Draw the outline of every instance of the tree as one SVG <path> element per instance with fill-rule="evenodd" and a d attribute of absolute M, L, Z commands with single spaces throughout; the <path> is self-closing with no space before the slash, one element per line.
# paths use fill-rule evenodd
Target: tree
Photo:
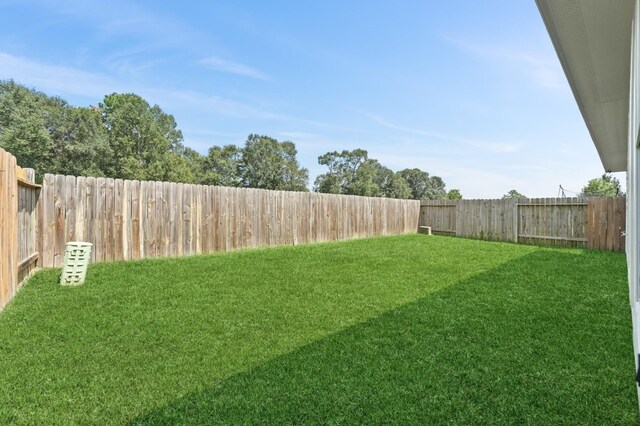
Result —
<path fill-rule="evenodd" d="M 296 157 L 297 151 L 293 142 L 288 141 L 280 142 L 270 137 L 250 134 L 243 149 L 239 169 L 243 187 L 262 188 L 276 190 L 307 191 L 308 177 L 308 169 L 300 167 Z"/>
<path fill-rule="evenodd" d="M 432 200 L 445 199 L 447 195 L 445 182 L 440 177 L 436 176 L 430 176 L 428 173 L 417 168 L 405 169 L 398 172 L 405 180 L 408 184 L 411 190 L 411 198 L 419 200 Z"/>
<path fill-rule="evenodd" d="M 620 181 L 617 178 L 605 173 L 602 177 L 589 180 L 586 186 L 582 188 L 581 196 L 588 197 L 610 197 L 623 196 L 624 194 L 621 189 Z"/>
<path fill-rule="evenodd" d="M 99 112 L 94 108 L 78 108 L 70 106 L 66 101 L 56 97 L 50 97 L 10 81 L 0 83 L 0 145 L 12 153 L 23 167 L 34 168 L 39 179 L 44 172 L 73 175 L 110 176 L 106 165 L 112 154 L 107 141 L 107 134 Z"/>
<path fill-rule="evenodd" d="M 183 150 L 182 139 L 182 133 L 177 128 L 176 122 L 172 116 L 163 112 L 159 106 L 150 106 L 148 102 L 139 96 L 131 93 L 127 94 L 114 94 L 106 96 L 99 106 L 108 135 L 109 144 L 113 152 L 112 161 L 110 167 L 113 177 L 128 179 L 155 180 L 166 180 L 171 179 L 182 182 L 193 180 L 193 177 L 175 170 L 176 154 L 180 156 Z"/>
<path fill-rule="evenodd" d="M 377 160 L 369 159 L 367 151 L 361 149 L 328 152 L 318 158 L 319 164 L 327 166 L 330 171 L 317 177 L 313 188 L 318 192 L 379 197 L 385 196 L 402 195 L 401 181 L 395 180 L 393 171 L 381 165 Z"/>
<path fill-rule="evenodd" d="M 502 199 L 524 200 L 526 200 L 528 197 L 523 194 L 519 193 L 516 189 L 512 189 L 502 196 Z"/>
<path fill-rule="evenodd" d="M 193 177 L 193 183 L 203 184 L 207 184 L 206 180 L 207 172 L 207 156 L 202 155 L 193 149 L 188 147 L 183 147 L 181 156 Z"/>
<path fill-rule="evenodd" d="M 406 181 L 397 173 L 395 173 L 390 169 L 382 165 L 376 160 L 368 159 L 366 164 L 370 164 L 373 169 L 373 182 L 378 188 L 374 196 L 381 196 L 387 198 L 409 199 L 411 196 L 411 189 Z"/>
<path fill-rule="evenodd" d="M 175 152 L 168 151 L 163 157 L 161 167 L 158 171 L 161 180 L 170 182 L 193 183 L 199 183 L 196 179 L 194 171 L 188 158 Z"/>
<path fill-rule="evenodd" d="M 411 190 L 411 198 L 418 200 L 426 199 L 425 195 L 427 192 L 430 185 L 430 181 L 429 174 L 417 168 L 411 169 L 405 169 L 398 172 L 405 180 L 408 184 Z"/>
<path fill-rule="evenodd" d="M 147 101 L 134 94 L 114 94 L 106 96 L 99 107 L 74 107 L 58 97 L 51 97 L 10 81 L 0 81 L 0 146 L 11 152 L 22 166 L 34 168 L 39 180 L 44 172 L 58 174 L 112 177 L 130 179 L 163 180 L 191 183 L 205 181 L 206 169 L 205 158 L 194 150 L 183 147 L 181 134 L 172 115 L 164 113 L 159 106 L 150 106 Z"/>
<path fill-rule="evenodd" d="M 0 146 L 13 154 L 21 166 L 35 169 L 39 176 L 46 171 L 51 171 L 53 160 L 53 138 L 48 130 L 51 124 L 48 118 L 53 115 L 51 111 L 54 107 L 49 101 L 46 95 L 28 89 L 11 81 L 1 81 L 0 86 Z"/>
<path fill-rule="evenodd" d="M 446 198 L 449 200 L 460 200 L 463 198 L 461 193 L 459 189 L 452 189 L 448 191 L 447 194 Z"/>
<path fill-rule="evenodd" d="M 363 195 L 371 195 L 363 193 L 371 192 L 373 185 L 372 179 L 373 171 L 371 166 L 360 171 L 362 165 L 366 163 L 368 159 L 368 155 L 367 150 L 357 149 L 352 151 L 344 150 L 342 152 L 332 151 L 318 157 L 318 163 L 328 167 L 328 172 L 317 177 L 314 184 L 314 189 L 319 192 L 340 194 Z"/>
<path fill-rule="evenodd" d="M 389 168 L 384 166 L 377 160 L 369 158 L 367 150 L 359 149 L 354 150 L 332 151 L 318 157 L 318 164 L 328 166 L 328 172 L 317 177 L 314 184 L 314 190 L 319 192 L 354 195 L 409 199 L 444 199 L 446 195 L 445 185 L 441 178 L 436 176 L 430 177 L 429 174 L 418 169 L 408 169 L 395 173 Z"/>
<path fill-rule="evenodd" d="M 214 185 L 237 187 L 242 185 L 242 178 L 240 174 L 240 165 L 242 158 L 242 149 L 234 145 L 230 144 L 223 147 L 215 146 L 210 148 L 207 156 L 205 160 L 205 171 L 202 183 Z"/>
<path fill-rule="evenodd" d="M 78 176 L 111 176 L 110 169 L 110 163 L 113 153 L 108 142 L 108 135 L 100 114 L 96 109 L 86 108 L 76 108 L 70 107 L 65 109 L 64 123 L 65 129 L 59 128 L 54 137 L 54 151 L 53 170 L 57 173 Z"/>
<path fill-rule="evenodd" d="M 438 176 L 431 176 L 429 180 L 429 185 L 426 193 L 423 199 L 432 200 L 441 200 L 446 198 L 447 193 L 445 184 L 443 180 Z"/>

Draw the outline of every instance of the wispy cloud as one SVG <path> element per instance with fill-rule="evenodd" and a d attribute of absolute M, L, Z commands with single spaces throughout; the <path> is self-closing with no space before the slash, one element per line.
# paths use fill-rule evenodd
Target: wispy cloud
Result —
<path fill-rule="evenodd" d="M 145 7 L 138 2 L 123 0 L 112 0 L 107 7 L 103 2 L 95 0 L 22 0 L 38 7 L 48 9 L 53 15 L 62 17 L 66 20 L 72 20 L 89 26 L 100 38 L 112 38 L 127 37 L 128 41 L 133 37 L 147 40 L 154 44 L 186 47 L 198 40 L 203 40 L 206 34 L 197 30 L 181 21 L 174 16 L 160 13 L 157 9 Z"/>
<path fill-rule="evenodd" d="M 168 102 L 181 104 L 200 108 L 220 115 L 241 118 L 248 118 L 266 120 L 285 120 L 290 118 L 288 116 L 266 110 L 234 100 L 219 96 L 210 94 L 206 94 L 190 90 L 166 90 L 157 88 L 151 90 Z"/>
<path fill-rule="evenodd" d="M 399 153 L 390 153 L 385 150 L 374 149 L 369 153 L 372 157 L 378 159 L 387 166 L 395 170 L 417 167 L 428 171 L 431 175 L 440 176 L 446 183 L 448 189 L 459 188 L 465 198 L 485 198 L 490 197 L 499 198 L 509 190 L 515 187 L 521 190 L 530 189 L 525 179 L 516 178 L 506 173 L 502 173 L 497 170 L 488 170 L 479 165 L 472 162 L 459 160 L 453 163 L 448 156 L 436 157 L 423 152 L 415 152 L 410 155 Z"/>
<path fill-rule="evenodd" d="M 364 115 L 383 127 L 431 139 L 434 139 L 474 147 L 486 151 L 496 153 L 513 153 L 519 151 L 521 144 L 513 142 L 485 141 L 477 139 L 471 139 L 449 134 L 439 132 L 435 132 L 396 124 L 381 116 L 367 111 L 352 108 L 351 109 Z"/>
<path fill-rule="evenodd" d="M 259 70 L 243 64 L 213 56 L 201 60 L 200 63 L 213 70 L 226 73 L 267 81 L 272 79 L 266 74 Z"/>
<path fill-rule="evenodd" d="M 176 108 L 189 109 L 197 108 L 198 110 L 222 116 L 269 120 L 285 120 L 289 117 L 241 102 L 212 94 L 185 90 L 148 86 L 130 82 L 102 74 L 85 71 L 76 68 L 54 65 L 22 57 L 16 56 L 0 51 L 0 79 L 14 78 L 20 83 L 28 85 L 55 95 L 64 96 L 72 95 L 86 99 L 97 101 L 107 94 L 115 92 L 132 92 L 137 93 L 154 103 L 160 103 L 168 112 Z"/>
<path fill-rule="evenodd" d="M 348 145 L 344 140 L 323 134 L 293 130 L 288 130 L 286 131 L 281 131 L 276 133 L 279 138 L 289 140 L 294 142 L 300 153 L 316 156 L 331 150 Z"/>
<path fill-rule="evenodd" d="M 27 58 L 0 52 L 0 78 L 4 79 L 13 78 L 21 83 L 33 86 L 39 90 L 45 90 L 57 95 L 72 95 L 99 99 L 106 94 L 119 91 L 127 91 L 127 87 L 120 82 L 108 76 L 96 73 L 88 72 L 74 68 L 44 63 Z"/>
<path fill-rule="evenodd" d="M 498 61 L 519 67 L 522 72 L 528 75 L 540 87 L 555 89 L 567 89 L 568 85 L 565 78 L 557 57 L 553 54 L 544 55 L 527 51 L 521 48 L 515 48 L 502 45 L 463 40 L 448 37 L 444 37 L 446 41 L 464 52 L 474 56 L 492 61 Z"/>

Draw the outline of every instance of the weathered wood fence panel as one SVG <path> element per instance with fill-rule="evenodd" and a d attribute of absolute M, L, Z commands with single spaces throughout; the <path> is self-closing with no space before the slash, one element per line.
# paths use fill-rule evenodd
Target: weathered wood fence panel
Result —
<path fill-rule="evenodd" d="M 40 186 L 33 184 L 35 175 L 33 170 L 20 168 L 17 164 L 15 157 L 0 148 L 0 309 L 4 307 L 16 293 L 24 279 L 35 266 L 38 259 L 38 230 L 39 218 L 37 204 Z"/>
<path fill-rule="evenodd" d="M 625 245 L 626 209 L 626 203 L 624 198 L 599 198 L 595 199 L 590 199 L 587 211 L 587 247 L 593 249 L 598 249 L 614 251 L 625 251 Z"/>
<path fill-rule="evenodd" d="M 263 246 L 289 245 L 416 232 L 418 224 L 419 202 L 414 200 L 403 200 L 298 192 L 276 191 L 156 182 L 125 181 L 117 179 L 73 177 L 46 174 L 41 194 L 43 267 L 61 267 L 66 243 L 75 239 L 93 243 L 93 260 L 97 262 L 117 260 L 189 255 L 217 251 L 224 251 Z"/>
<path fill-rule="evenodd" d="M 586 247 L 587 237 L 587 209 L 590 203 L 585 199 L 575 198 L 545 198 L 531 199 L 519 202 L 518 207 L 518 241 L 522 243 L 539 244 L 572 247 Z"/>
<path fill-rule="evenodd" d="M 420 225 L 427 225 L 432 227 L 432 232 L 435 234 L 450 235 L 456 235 L 456 222 L 457 202 L 449 200 L 435 200 L 433 201 L 423 201 L 421 206 L 420 215 Z"/>
<path fill-rule="evenodd" d="M 431 226 L 434 233 L 478 239 L 572 247 L 580 247 L 616 251 L 624 251 L 625 209 L 625 198 L 537 198 L 518 201 L 510 200 L 483 200 L 433 201 L 421 202 L 420 225 Z"/>
<path fill-rule="evenodd" d="M 506 199 L 507 200 L 461 200 L 457 202 L 456 209 L 456 235 L 461 237 L 488 240 L 516 242 L 515 217 L 515 201 Z"/>
<path fill-rule="evenodd" d="M 36 266 L 39 255 L 39 234 L 38 229 L 39 225 L 38 202 L 40 190 L 40 186 L 35 184 L 35 171 L 32 169 L 23 169 L 17 168 L 17 172 L 23 176 L 17 176 L 18 190 L 18 270 L 17 282 L 21 284 L 24 280 Z"/>

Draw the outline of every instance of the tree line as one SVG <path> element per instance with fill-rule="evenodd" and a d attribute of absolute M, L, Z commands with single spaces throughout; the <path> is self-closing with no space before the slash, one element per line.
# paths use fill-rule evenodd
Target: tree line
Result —
<path fill-rule="evenodd" d="M 589 180 L 586 185 L 583 186 L 581 192 L 575 192 L 573 193 L 580 197 L 623 197 L 625 194 L 621 186 L 619 179 L 607 173 L 605 173 L 600 177 Z M 502 196 L 502 199 L 526 200 L 528 197 L 514 189 L 512 189 Z"/>
<path fill-rule="evenodd" d="M 44 173 L 84 176 L 97 176 L 135 180 L 165 181 L 278 190 L 308 191 L 309 171 L 298 163 L 296 145 L 290 141 L 280 141 L 265 135 L 250 134 L 243 145 L 212 146 L 205 156 L 183 144 L 184 138 L 173 116 L 133 93 L 106 95 L 98 106 L 76 107 L 57 96 L 50 96 L 8 80 L 0 82 L 0 146 L 13 154 L 21 166 L 35 169 L 39 180 Z M 447 190 L 443 179 L 416 168 L 395 172 L 369 156 L 365 149 L 328 152 L 318 158 L 318 163 L 327 167 L 327 171 L 316 178 L 312 189 L 319 192 L 394 198 L 429 199 L 461 199 L 462 195 L 458 189 Z"/>

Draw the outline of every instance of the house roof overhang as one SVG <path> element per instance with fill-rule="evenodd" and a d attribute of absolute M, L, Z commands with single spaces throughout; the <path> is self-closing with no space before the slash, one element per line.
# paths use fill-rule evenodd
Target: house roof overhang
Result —
<path fill-rule="evenodd" d="M 612 1 L 592 0 L 536 0 L 539 9 L 583 117 L 606 171 L 622 171 L 626 170 L 631 52 L 631 39 L 635 0 L 616 0 Z"/>

